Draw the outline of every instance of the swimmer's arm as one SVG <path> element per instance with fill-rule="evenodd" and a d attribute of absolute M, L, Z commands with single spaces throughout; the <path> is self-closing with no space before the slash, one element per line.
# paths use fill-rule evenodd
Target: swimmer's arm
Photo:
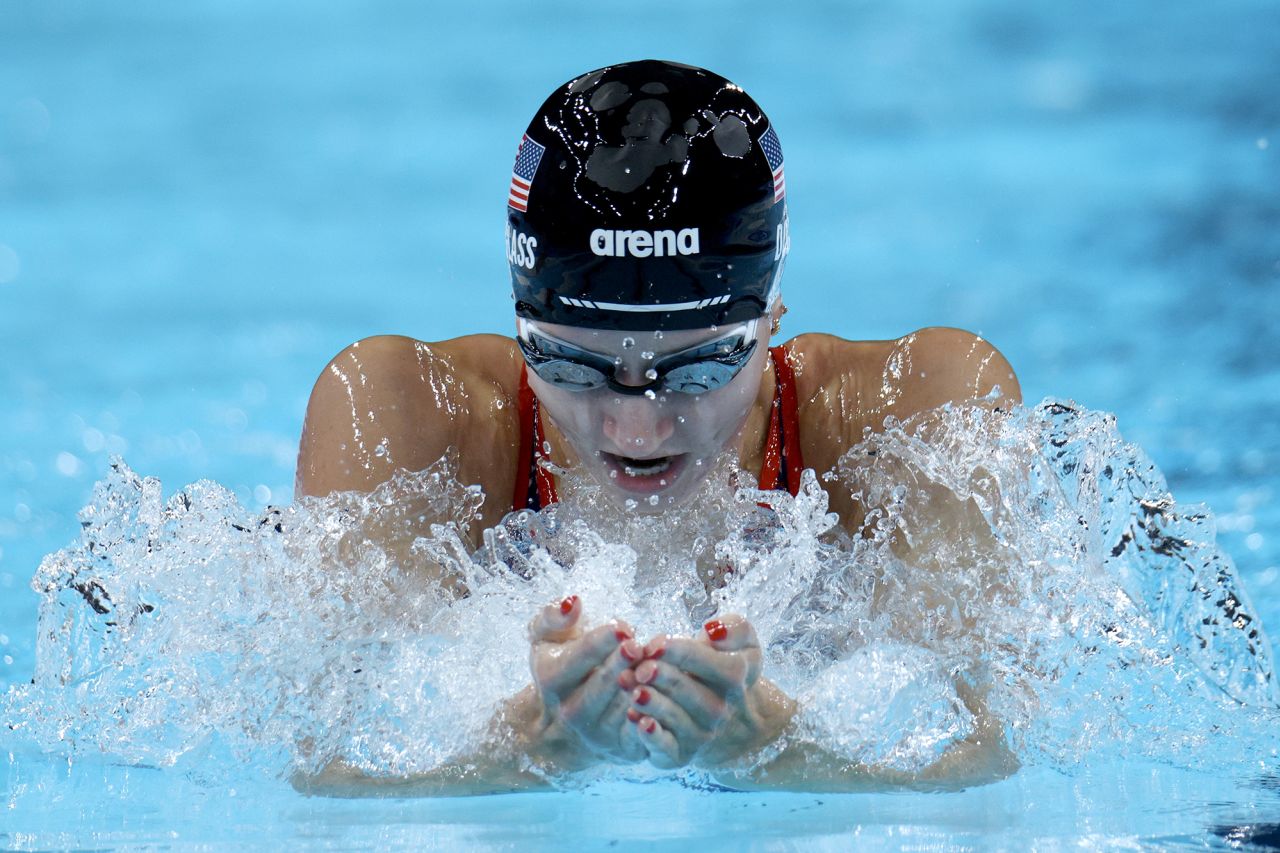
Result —
<path fill-rule="evenodd" d="M 783 736 L 784 747 L 773 757 L 746 770 L 719 770 L 716 775 L 727 785 L 749 789 L 828 791 L 882 790 L 886 788 L 947 789 L 992 782 L 1014 773 L 1019 765 L 1004 741 L 1000 724 L 987 709 L 982 695 L 958 680 L 956 687 L 978 724 L 973 734 L 952 744 L 936 762 L 914 773 L 853 762 L 803 738 L 793 725 Z M 900 339 L 887 352 L 884 387 L 894 389 L 895 402 L 883 401 L 881 410 L 902 420 L 928 418 L 930 412 L 948 404 L 975 405 L 999 411 L 1021 403 L 1021 390 L 1011 365 L 992 345 L 971 333 L 951 328 L 929 328 Z M 910 470 L 902 470 L 900 480 L 914 484 L 919 498 L 899 520 L 908 527 L 899 529 L 890 544 L 895 557 L 930 570 L 931 583 L 915 592 L 919 609 L 939 613 L 964 613 L 947 580 L 955 558 L 990 566 L 988 592 L 1002 589 L 1000 577 L 1011 563 L 973 499 L 961 500 L 944 488 L 932 487 Z M 916 614 L 904 614 L 902 622 L 893 626 L 908 637 Z M 973 626 L 963 616 L 947 629 L 961 635 Z M 901 369 L 909 381 L 889 383 L 890 367 Z"/>
<path fill-rule="evenodd" d="M 402 776 L 373 775 L 337 758 L 316 775 L 296 774 L 289 780 L 294 788 L 303 794 L 346 798 L 432 796 L 470 796 L 550 790 L 554 787 L 547 779 L 585 767 L 589 762 L 584 753 L 575 759 L 570 750 L 553 751 L 544 743 L 535 743 L 527 733 L 536 730 L 540 710 L 533 689 L 528 688 L 508 700 L 491 721 L 490 735 L 479 749 L 426 772 Z"/>
<path fill-rule="evenodd" d="M 914 773 L 859 763 L 837 755 L 803 736 L 794 722 L 782 736 L 784 747 L 775 755 L 745 769 L 726 767 L 713 769 L 712 773 L 721 784 L 741 790 L 776 790 L 831 793 L 882 791 L 887 789 L 952 790 L 998 781 L 1011 775 L 1020 767 L 1017 759 L 1004 742 L 998 723 L 982 707 L 975 707 L 971 696 L 965 695 L 966 704 L 978 714 L 979 726 L 967 737 L 952 744 L 938 760 Z"/>
<path fill-rule="evenodd" d="M 433 344 L 398 336 L 376 336 L 353 344 L 334 357 L 318 377 L 310 398 L 299 445 L 295 497 L 324 496 L 337 492 L 371 493 L 403 471 L 418 472 L 437 464 L 453 450 L 457 452 L 455 478 L 460 484 L 480 486 L 486 496 L 481 517 L 468 529 L 471 547 L 477 545 L 481 530 L 494 526 L 511 505 L 497 498 L 510 494 L 519 426 L 509 390 L 494 378 L 501 375 L 519 376 L 508 353 L 510 341 L 487 334 Z M 434 524 L 449 522 L 448 512 L 455 507 L 427 494 L 392 495 L 397 506 L 364 518 L 363 536 L 388 548 L 404 564 L 423 563 L 426 573 L 438 579 L 442 573 L 411 552 L 413 542 Z"/>
<path fill-rule="evenodd" d="M 335 356 L 317 378 L 309 400 L 299 446 L 295 490 L 297 496 L 321 496 L 340 491 L 368 492 L 390 479 L 400 469 L 419 471 L 438 460 L 455 443 L 457 430 L 448 405 L 438 404 L 435 395 L 423 392 L 436 361 L 437 346 L 399 336 L 376 336 L 354 343 Z"/>

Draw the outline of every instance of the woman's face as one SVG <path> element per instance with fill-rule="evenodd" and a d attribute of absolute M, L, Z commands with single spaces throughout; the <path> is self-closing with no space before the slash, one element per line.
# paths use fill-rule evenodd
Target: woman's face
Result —
<path fill-rule="evenodd" d="M 627 395 L 603 387 L 591 390 L 571 390 L 546 382 L 530 369 L 529 383 L 553 423 L 572 445 L 586 471 L 620 501 L 633 500 L 639 509 L 666 509 L 686 499 L 712 468 L 714 460 L 735 442 L 758 394 L 761 377 L 768 360 L 768 322 L 765 318 L 750 329 L 758 342 L 748 361 L 726 385 L 700 394 L 678 393 L 655 388 L 651 394 Z M 538 323 L 535 329 L 565 343 L 600 356 L 615 365 L 614 379 L 622 385 L 645 386 L 652 380 L 645 372 L 662 367 L 663 358 L 723 338 L 736 327 L 666 332 L 623 332 Z"/>

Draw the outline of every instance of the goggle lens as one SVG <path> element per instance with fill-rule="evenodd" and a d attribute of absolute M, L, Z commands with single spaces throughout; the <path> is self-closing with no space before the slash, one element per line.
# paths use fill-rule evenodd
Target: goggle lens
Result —
<path fill-rule="evenodd" d="M 549 337 L 526 327 L 516 340 L 527 364 L 544 382 L 569 391 L 588 391 L 606 386 L 618 393 L 635 396 L 658 390 L 694 395 L 710 392 L 728 384 L 749 360 L 756 347 L 753 322 L 744 330 L 664 358 L 653 366 L 657 378 L 642 386 L 620 384 L 616 379 L 616 364 L 604 356 Z"/>

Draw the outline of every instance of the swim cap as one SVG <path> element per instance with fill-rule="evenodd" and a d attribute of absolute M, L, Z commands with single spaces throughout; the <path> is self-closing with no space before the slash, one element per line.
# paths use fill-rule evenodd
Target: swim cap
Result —
<path fill-rule="evenodd" d="M 519 146 L 509 192 L 506 236 L 517 314 L 528 319 L 586 327 L 626 330 L 691 329 L 744 321 L 765 314 L 775 299 L 789 243 L 781 146 L 764 112 L 740 87 L 707 70 L 668 62 L 645 60 L 606 67 L 575 78 L 554 91 L 538 111 Z"/>

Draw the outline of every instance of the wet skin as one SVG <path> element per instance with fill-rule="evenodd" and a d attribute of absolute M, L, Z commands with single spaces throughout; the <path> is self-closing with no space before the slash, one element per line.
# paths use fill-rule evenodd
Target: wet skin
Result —
<path fill-rule="evenodd" d="M 529 751 L 560 767 L 584 766 L 594 762 L 648 760 L 661 767 L 725 762 L 774 739 L 794 712 L 794 703 L 761 675 L 759 642 L 746 619 L 727 616 L 695 637 L 656 637 L 641 645 L 620 622 L 583 630 L 584 603 L 575 600 L 563 613 L 558 602 L 536 615 L 530 629 L 532 686 L 511 701 L 511 717 L 523 722 Z M 518 390 L 521 360 L 512 339 L 483 335 L 430 344 L 399 337 L 369 338 L 339 353 L 318 379 L 310 401 L 299 452 L 297 494 L 320 495 L 339 490 L 373 490 L 400 469 L 421 470 L 439 459 L 450 446 L 459 450 L 459 480 L 480 485 L 486 496 L 472 540 L 508 512 L 519 467 Z M 767 317 L 755 355 L 730 385 L 692 400 L 669 394 L 665 400 L 620 395 L 608 391 L 572 392 L 550 387 L 530 373 L 530 384 L 544 406 L 551 461 L 582 468 L 620 502 L 635 501 L 637 511 L 661 511 L 680 506 L 711 466 L 693 464 L 735 449 L 744 471 L 759 472 L 775 384 L 773 368 L 766 353 Z M 1018 383 L 1006 360 L 991 345 L 960 329 L 926 329 L 893 341 L 852 342 L 826 335 L 802 335 L 788 343 L 796 378 L 802 450 L 806 465 L 822 473 L 863 436 L 864 429 L 881 430 L 887 416 L 904 419 L 946 403 L 984 398 L 992 406 L 1020 402 Z M 619 382 L 643 385 L 648 362 L 719 335 L 714 331 L 627 334 L 547 326 L 556 336 L 589 350 L 620 357 Z M 830 490 L 830 505 L 850 531 L 859 528 L 865 511 L 843 490 Z M 627 469 L 629 458 L 643 464 L 665 456 L 674 457 L 661 482 Z M 411 537 L 385 543 L 393 551 L 411 545 Z M 655 509 L 644 498 L 659 496 Z"/>

